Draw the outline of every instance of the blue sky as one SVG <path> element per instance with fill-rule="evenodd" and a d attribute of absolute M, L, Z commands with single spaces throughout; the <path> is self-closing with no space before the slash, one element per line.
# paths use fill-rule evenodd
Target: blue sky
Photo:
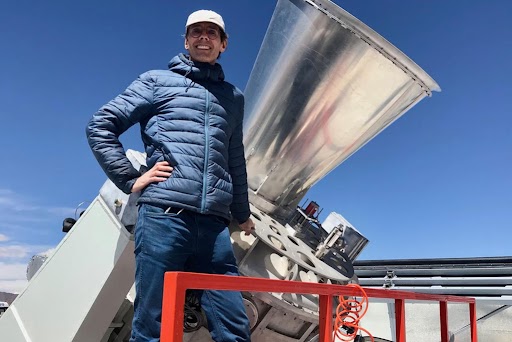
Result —
<path fill-rule="evenodd" d="M 424 100 L 313 187 L 306 197 L 316 200 L 324 209 L 322 219 L 332 210 L 342 214 L 371 241 L 361 259 L 500 256 L 511 255 L 512 221 L 512 107 L 510 97 L 512 74 L 512 48 L 509 36 L 512 32 L 512 1 L 495 1 L 337 0 L 338 4 L 371 27 L 400 49 L 432 76 L 444 90 Z M 61 222 L 64 217 L 73 216 L 78 203 L 94 199 L 105 179 L 86 142 L 84 128 L 91 115 L 101 106 L 119 93 L 143 71 L 165 68 L 169 59 L 183 50 L 182 34 L 187 15 L 196 9 L 207 8 L 215 10 L 224 16 L 230 37 L 228 49 L 221 59 L 228 80 L 244 89 L 275 6 L 276 1 L 107 1 L 91 0 L 86 2 L 56 1 L 22 1 L 0 3 L 0 106 L 1 130 L 0 139 L 2 166 L 0 170 L 0 290 L 20 291 L 25 284 L 25 267 L 31 256 L 54 247 L 62 239 Z M 137 127 L 121 138 L 126 148 L 141 149 Z"/>

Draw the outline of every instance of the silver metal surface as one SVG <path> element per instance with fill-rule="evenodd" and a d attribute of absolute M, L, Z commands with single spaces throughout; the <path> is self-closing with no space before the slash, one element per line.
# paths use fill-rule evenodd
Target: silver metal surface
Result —
<path fill-rule="evenodd" d="M 343 239 L 344 245 L 343 249 L 351 261 L 355 260 L 369 242 L 367 238 L 360 233 L 359 231 L 352 227 L 345 227 L 343 235 Z"/>
<path fill-rule="evenodd" d="M 374 31 L 342 9 L 328 1 L 279 0 L 246 88 L 246 115 L 244 127 L 247 163 L 252 203 L 262 210 L 284 217 L 288 211 L 293 209 L 309 188 L 423 98 L 440 89 L 434 80 L 406 56 Z"/>
<path fill-rule="evenodd" d="M 235 253 L 240 258 L 239 263 L 240 272 L 245 275 L 274 279 L 285 279 L 293 269 L 292 265 L 298 265 L 302 270 L 314 272 L 318 277 L 346 283 L 354 273 L 346 270 L 350 265 L 335 267 L 331 266 L 316 257 L 313 250 L 301 240 L 289 235 L 285 227 L 263 212 L 251 205 L 252 218 L 255 224 L 254 237 L 246 237 L 243 232 L 237 229 L 232 236 Z"/>
<path fill-rule="evenodd" d="M 394 286 L 463 286 L 461 287 L 470 286 L 510 286 L 512 283 L 512 277 L 507 277 L 428 277 L 424 278 L 416 277 L 397 277 L 389 279 Z M 361 281 L 364 282 L 364 286 L 383 286 L 387 279 L 381 278 L 368 278 Z"/>
<path fill-rule="evenodd" d="M 474 297 L 491 295 L 494 296 L 506 296 L 507 298 L 512 296 L 512 287 L 488 287 L 484 286 L 480 287 L 475 286 L 471 287 L 463 287 L 459 286 L 447 287 L 435 286 L 437 287 L 411 286 L 396 286 L 392 288 L 394 289 L 402 291 L 409 291 L 423 293 L 433 294 L 454 295 L 470 296 Z"/>
<path fill-rule="evenodd" d="M 328 232 L 332 231 L 336 227 L 340 225 L 344 226 L 343 232 L 339 245 L 341 246 L 341 250 L 347 255 L 350 260 L 354 261 L 362 251 L 368 243 L 370 241 L 356 229 L 354 228 L 352 224 L 345 219 L 341 214 L 332 211 L 322 223 L 322 228 Z"/>
<path fill-rule="evenodd" d="M 315 253 L 315 257 L 320 258 L 320 259 L 327 254 L 327 251 L 334 246 L 342 235 L 345 227 L 341 224 L 332 229 L 324 241 L 323 241 L 318 245 Z"/>
<path fill-rule="evenodd" d="M 355 271 L 360 285 L 366 287 L 388 288 L 396 290 L 447 295 L 460 295 L 474 297 L 480 306 L 493 304 L 498 305 L 512 305 L 512 257 L 493 257 L 491 258 L 466 258 L 444 259 L 427 259 L 383 260 L 370 261 L 361 260 L 355 262 Z"/>
<path fill-rule="evenodd" d="M 394 269 L 397 275 L 404 276 L 428 276 L 426 277 L 435 276 L 457 276 L 464 277 L 471 276 L 498 275 L 509 276 L 512 272 L 510 267 L 506 267 L 484 268 L 485 267 L 467 268 L 439 269 L 424 267 L 426 268 L 410 269 Z M 357 268 L 357 275 L 360 277 L 370 277 L 378 275 L 380 277 L 385 276 L 386 271 Z"/>

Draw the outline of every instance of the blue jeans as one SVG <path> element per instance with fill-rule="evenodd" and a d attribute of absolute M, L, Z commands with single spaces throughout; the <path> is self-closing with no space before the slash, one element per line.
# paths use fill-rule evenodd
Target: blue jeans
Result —
<path fill-rule="evenodd" d="M 164 273 L 168 271 L 185 271 L 229 275 L 238 275 L 238 268 L 233 252 L 228 229 L 222 218 L 211 215 L 202 215 L 186 211 L 177 214 L 164 212 L 163 208 L 142 203 L 139 209 L 137 226 L 135 231 L 136 293 L 131 342 L 158 342 L 160 338 Z M 206 312 L 209 331 L 216 342 L 250 341 L 249 323 L 240 292 L 206 290 L 201 292 L 200 300 L 202 309 Z"/>

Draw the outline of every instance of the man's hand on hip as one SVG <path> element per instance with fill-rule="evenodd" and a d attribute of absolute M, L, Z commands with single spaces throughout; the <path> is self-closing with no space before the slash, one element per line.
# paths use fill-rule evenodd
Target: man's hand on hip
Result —
<path fill-rule="evenodd" d="M 255 226 L 251 218 L 248 219 L 248 220 L 243 223 L 239 223 L 239 228 L 245 232 L 245 235 L 250 235 L 253 230 L 254 232 Z"/>
<path fill-rule="evenodd" d="M 167 161 L 162 161 L 156 163 L 153 167 L 136 180 L 131 190 L 132 193 L 141 191 L 143 189 L 148 185 L 152 183 L 165 181 L 169 177 L 170 177 L 173 170 L 173 166 L 172 168 Z"/>

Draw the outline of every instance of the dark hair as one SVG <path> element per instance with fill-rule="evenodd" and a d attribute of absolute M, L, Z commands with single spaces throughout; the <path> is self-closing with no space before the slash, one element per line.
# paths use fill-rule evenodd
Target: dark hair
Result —
<path fill-rule="evenodd" d="M 220 31 L 220 35 L 221 41 L 224 41 L 228 39 L 228 37 L 227 33 L 225 33 L 221 28 Z"/>

